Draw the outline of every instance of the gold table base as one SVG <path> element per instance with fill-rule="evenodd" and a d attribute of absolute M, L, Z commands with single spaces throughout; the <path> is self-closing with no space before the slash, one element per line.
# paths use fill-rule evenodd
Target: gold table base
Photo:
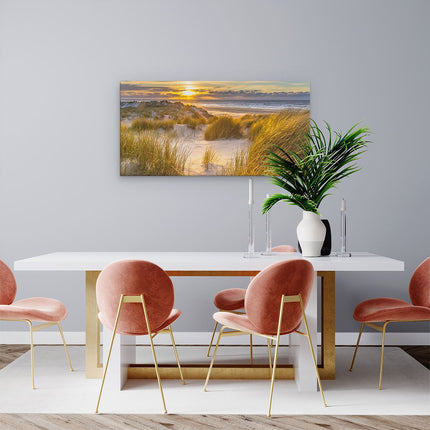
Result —
<path fill-rule="evenodd" d="M 317 276 L 321 278 L 321 361 L 318 365 L 321 379 L 330 380 L 335 379 L 335 271 L 318 271 Z M 100 324 L 97 316 L 98 312 L 96 297 L 96 282 L 100 271 L 86 271 L 86 378 L 97 379 L 102 377 L 103 366 L 100 360 Z M 211 378 L 216 379 L 269 379 L 271 374 L 268 366 L 260 365 L 220 365 L 214 366 Z M 243 276 L 250 277 L 258 275 L 259 271 L 168 271 L 168 276 Z M 139 366 L 133 365 L 128 368 L 128 375 L 129 379 L 144 378 L 156 379 L 154 366 Z M 182 365 L 183 372 L 186 379 L 205 379 L 209 366 L 197 365 Z M 290 365 L 280 365 L 276 372 L 276 379 L 294 379 L 294 368 Z M 161 379 L 179 379 L 179 373 L 176 367 L 165 366 L 159 365 Z"/>

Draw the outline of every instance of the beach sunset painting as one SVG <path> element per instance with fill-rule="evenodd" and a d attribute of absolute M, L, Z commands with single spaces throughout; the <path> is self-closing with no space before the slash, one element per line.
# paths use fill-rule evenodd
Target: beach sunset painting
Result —
<path fill-rule="evenodd" d="M 303 136 L 309 130 L 310 112 L 310 84 L 305 82 L 242 81 L 123 81 L 120 86 L 120 175 L 126 176 L 259 176 L 267 174 L 265 162 L 267 151 L 271 150 L 278 151 L 277 147 L 285 149 L 298 149 Z"/>

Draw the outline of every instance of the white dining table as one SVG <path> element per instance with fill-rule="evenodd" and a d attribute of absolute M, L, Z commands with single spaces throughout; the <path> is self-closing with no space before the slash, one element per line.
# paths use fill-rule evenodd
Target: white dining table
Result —
<path fill-rule="evenodd" d="M 86 273 L 86 319 L 85 323 L 86 339 L 86 378 L 101 378 L 103 366 L 100 360 L 100 324 L 97 316 L 98 312 L 96 300 L 96 283 L 99 273 L 109 264 L 115 261 L 127 259 L 146 260 L 157 264 L 171 276 L 254 276 L 272 264 L 279 261 L 304 258 L 298 253 L 275 253 L 269 256 L 258 255 L 254 258 L 244 258 L 244 252 L 57 252 L 14 261 L 15 271 L 78 271 Z M 351 257 L 324 256 L 305 259 L 312 263 L 315 271 L 314 283 L 306 311 L 311 338 L 315 349 L 317 337 L 317 318 L 321 318 L 321 355 L 319 370 L 322 379 L 335 379 L 335 272 L 346 272 L 404 271 L 404 262 L 386 257 L 364 252 L 354 252 Z M 294 354 L 293 365 L 278 366 L 277 379 L 295 379 L 300 391 L 313 391 L 317 389 L 316 379 L 311 356 L 304 336 L 294 336 L 292 343 Z M 125 350 L 120 345 L 127 345 L 129 352 L 134 340 L 121 335 L 116 351 L 117 357 L 112 358 L 117 367 L 117 375 L 119 387 L 123 384 L 126 378 L 150 377 L 155 375 L 152 368 L 134 365 L 130 353 L 121 353 Z M 251 364 L 247 366 L 223 365 L 214 368 L 211 377 L 223 379 L 267 379 L 270 373 L 268 368 Z M 183 365 L 185 378 L 205 379 L 208 365 Z M 160 367 L 161 378 L 177 378 L 177 370 L 172 366 Z M 321 277 L 321 310 L 317 310 L 317 277 Z M 207 300 L 212 301 L 213 297 L 208 296 Z"/>

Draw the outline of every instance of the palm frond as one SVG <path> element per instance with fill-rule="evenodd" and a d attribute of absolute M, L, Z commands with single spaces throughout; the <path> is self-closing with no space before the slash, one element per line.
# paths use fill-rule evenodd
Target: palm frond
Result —
<path fill-rule="evenodd" d="M 279 201 L 284 201 L 310 211 L 318 213 L 318 208 L 324 198 L 330 194 L 329 190 L 337 186 L 342 179 L 360 170 L 356 162 L 362 153 L 366 151 L 368 141 L 369 131 L 368 127 L 359 127 L 359 123 L 355 124 L 344 134 L 332 130 L 329 124 L 325 121 L 326 134 L 319 128 L 315 121 L 311 120 L 310 131 L 304 136 L 304 140 L 297 151 L 284 149 L 280 147 L 275 147 L 267 154 L 266 163 L 272 179 L 272 183 L 285 190 L 289 194 L 276 194 L 265 201 L 263 205 L 263 214 Z"/>

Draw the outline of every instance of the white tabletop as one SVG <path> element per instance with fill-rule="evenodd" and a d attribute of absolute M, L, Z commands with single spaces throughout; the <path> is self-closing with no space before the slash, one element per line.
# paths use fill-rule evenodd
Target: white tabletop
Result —
<path fill-rule="evenodd" d="M 244 258 L 244 252 L 57 252 L 15 261 L 14 266 L 15 271 L 99 271 L 114 261 L 126 259 L 148 260 L 158 265 L 167 271 L 259 271 L 278 261 L 293 259 L 303 259 L 302 255 L 298 253 L 275 253 L 271 256 L 259 256 L 255 258 Z M 316 271 L 404 271 L 404 262 L 386 257 L 364 252 L 354 252 L 351 257 L 342 257 L 330 256 L 307 258 L 312 264 Z"/>

